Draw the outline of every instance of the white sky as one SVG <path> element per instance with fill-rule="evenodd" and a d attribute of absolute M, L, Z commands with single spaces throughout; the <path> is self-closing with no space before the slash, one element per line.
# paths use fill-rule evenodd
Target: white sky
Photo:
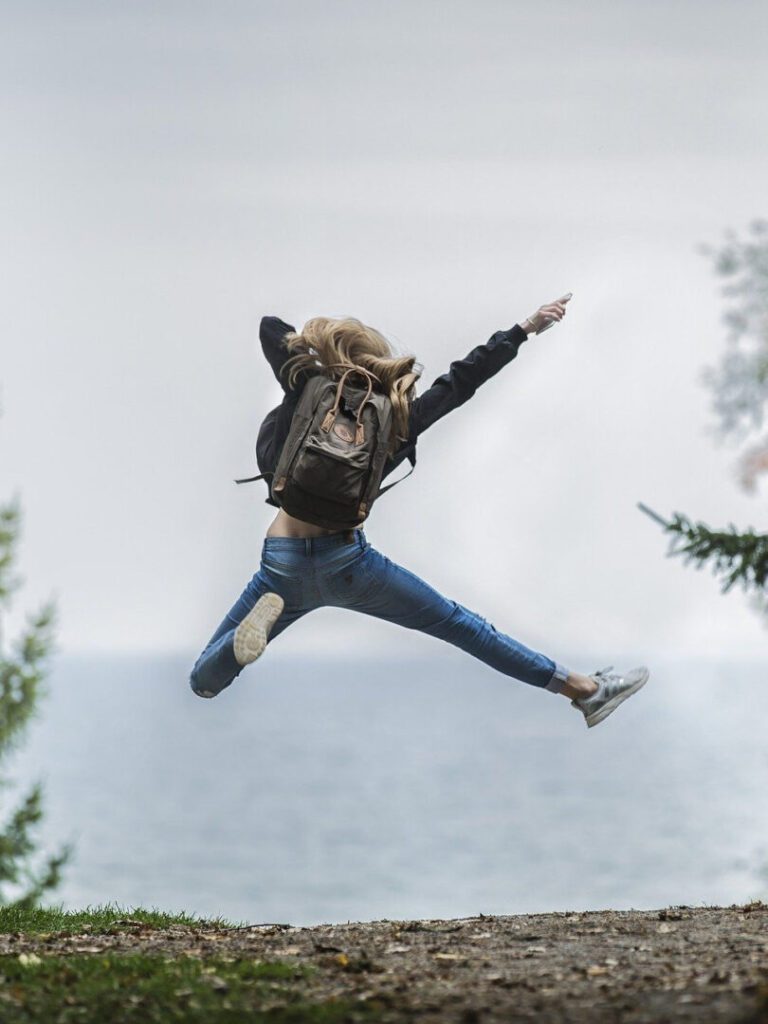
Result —
<path fill-rule="evenodd" d="M 262 537 L 272 517 L 264 483 L 236 489 L 232 479 L 251 470 L 257 425 L 281 394 L 258 347 L 257 324 L 266 313 L 300 325 L 312 315 L 354 315 L 375 325 L 424 364 L 421 391 L 472 347 L 568 289 L 574 293 L 566 323 L 523 345 L 517 360 L 420 439 L 417 471 L 376 506 L 365 528 L 373 545 L 531 646 L 590 671 L 624 652 L 755 656 L 765 651 L 766 629 L 739 590 L 722 598 L 717 580 L 665 556 L 668 538 L 634 506 L 641 499 L 666 516 L 676 509 L 715 525 L 765 526 L 765 493 L 743 495 L 732 476 L 737 449 L 716 445 L 706 431 L 716 423 L 698 373 L 725 348 L 719 282 L 695 247 L 766 213 L 768 64 L 764 55 L 768 10 L 763 2 L 401 2 L 32 3 L 5 6 L 0 50 L 2 186 L 0 497 L 20 492 L 26 512 L 19 611 L 54 593 L 60 601 L 60 644 L 66 649 L 184 649 L 195 655 L 258 566 Z M 338 650 L 350 613 L 323 608 L 283 635 L 292 651 Z M 357 615 L 355 644 L 385 651 L 396 641 L 421 654 L 437 642 Z"/>

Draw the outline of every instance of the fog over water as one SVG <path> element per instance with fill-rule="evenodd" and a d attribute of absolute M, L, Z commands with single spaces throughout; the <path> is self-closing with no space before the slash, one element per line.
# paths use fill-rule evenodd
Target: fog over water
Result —
<path fill-rule="evenodd" d="M 462 652 L 439 646 L 428 657 L 379 660 L 293 657 L 283 637 L 216 700 L 191 699 L 184 688 L 184 660 L 146 656 L 63 659 L 55 674 L 51 698 L 13 772 L 19 782 L 45 781 L 47 812 L 42 836 L 49 849 L 70 838 L 77 848 L 57 898 L 72 908 L 112 900 L 124 906 L 155 906 L 241 920 L 294 923 L 564 910 L 725 904 L 767 896 L 768 828 L 762 808 L 768 763 L 760 723 L 768 711 L 763 661 L 733 671 L 730 663 L 658 659 L 643 691 L 593 730 L 564 699 L 507 679 Z"/>

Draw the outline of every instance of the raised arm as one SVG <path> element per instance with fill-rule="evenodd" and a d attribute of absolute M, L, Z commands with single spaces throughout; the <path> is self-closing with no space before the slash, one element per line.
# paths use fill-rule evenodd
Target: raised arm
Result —
<path fill-rule="evenodd" d="M 448 371 L 439 376 L 423 394 L 415 398 L 412 404 L 412 428 L 416 437 L 439 419 L 471 398 L 479 386 L 494 375 L 515 357 L 521 344 L 526 340 L 527 334 L 520 325 L 515 324 L 512 328 L 494 333 L 487 343 L 474 347 L 464 359 L 453 360 Z"/>
<path fill-rule="evenodd" d="M 282 373 L 283 366 L 289 355 L 284 339 L 287 333 L 296 330 L 293 326 L 274 316 L 265 316 L 261 319 L 259 331 L 260 340 L 263 352 L 272 369 L 274 374 L 284 391 L 288 392 L 287 373 Z"/>
<path fill-rule="evenodd" d="M 487 342 L 472 349 L 466 357 L 452 362 L 448 372 L 438 377 L 430 387 L 413 401 L 411 415 L 411 440 L 416 437 L 439 419 L 471 398 L 479 386 L 497 373 L 517 355 L 520 346 L 530 334 L 540 333 L 565 314 L 565 303 L 569 299 L 564 298 L 542 306 L 530 317 L 508 329 L 495 332 Z"/>

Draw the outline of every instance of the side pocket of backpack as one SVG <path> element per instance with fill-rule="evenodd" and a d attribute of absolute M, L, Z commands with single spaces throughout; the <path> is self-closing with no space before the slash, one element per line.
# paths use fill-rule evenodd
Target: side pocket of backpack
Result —
<path fill-rule="evenodd" d="M 322 391 L 327 382 L 319 376 L 310 379 L 305 386 L 291 420 L 290 428 L 276 465 L 271 487 L 272 498 L 282 505 L 282 497 L 293 462 L 312 424 L 316 406 L 322 399 Z"/>
<path fill-rule="evenodd" d="M 387 449 L 391 431 L 394 427 L 391 402 L 388 397 L 376 395 L 373 402 L 377 418 L 376 445 L 370 463 L 370 471 L 361 500 L 360 507 L 362 515 L 366 517 L 370 512 L 373 503 L 378 495 L 380 485 L 387 456 Z"/>

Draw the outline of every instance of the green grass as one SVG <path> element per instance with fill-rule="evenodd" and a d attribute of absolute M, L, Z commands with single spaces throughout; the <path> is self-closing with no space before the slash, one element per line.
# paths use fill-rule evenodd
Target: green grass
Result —
<path fill-rule="evenodd" d="M 64 911 L 60 907 L 46 908 L 25 908 L 12 906 L 0 906 L 0 933 L 47 933 L 68 932 L 75 933 L 86 932 L 91 934 L 108 932 L 130 928 L 132 922 L 140 922 L 152 927 L 162 928 L 174 925 L 228 927 L 234 926 L 222 918 L 204 919 L 188 914 L 167 914 L 156 910 L 130 909 L 114 904 L 101 905 L 80 911 Z"/>
<path fill-rule="evenodd" d="M 0 957 L 0 1020 L 5 1024 L 27 1024 L 34 1021 L 49 1024 L 204 1024 L 268 1024 L 349 1024 L 375 1021 L 379 1014 L 374 1006 L 338 1000 L 315 1001 L 302 994 L 303 983 L 313 973 L 311 968 L 282 963 L 219 959 L 201 960 L 184 956 L 172 959 L 146 955 L 50 956 L 21 955 Z"/>
<path fill-rule="evenodd" d="M 114 952 L 68 955 L 48 955 L 43 944 L 37 952 L 0 955 L 0 1024 L 228 1024 L 369 1024 L 380 1019 L 385 1007 L 375 1004 L 323 998 L 307 990 L 317 968 L 306 965 L 221 956 L 216 958 Z M 0 907 L 0 933 L 20 933 L 45 939 L 55 936 L 109 934 L 135 929 L 137 923 L 159 929 L 180 925 L 214 928 L 238 927 L 221 918 L 210 919 L 110 904 L 70 912 L 57 907 L 42 908 Z"/>

